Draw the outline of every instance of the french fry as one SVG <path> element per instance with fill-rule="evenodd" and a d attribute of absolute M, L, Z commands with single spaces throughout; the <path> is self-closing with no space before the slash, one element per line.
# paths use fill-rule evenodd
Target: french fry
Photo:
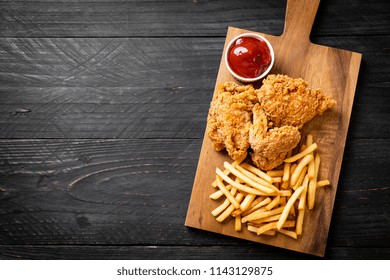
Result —
<path fill-rule="evenodd" d="M 254 233 L 258 233 L 257 232 L 258 227 L 256 226 L 255 226 L 248 224 L 247 226 L 247 230 Z"/>
<path fill-rule="evenodd" d="M 304 187 L 302 186 L 296 190 L 288 201 L 286 205 L 286 206 L 280 208 L 283 208 L 282 214 L 278 222 L 277 223 L 277 228 L 278 230 L 282 228 L 283 225 L 287 219 L 289 213 L 295 201 L 296 201 L 303 190 Z M 270 213 L 272 211 L 271 209 Z M 277 209 L 279 209 L 278 207 Z"/>
<path fill-rule="evenodd" d="M 222 213 L 221 215 L 216 218 L 217 221 L 221 223 L 222 222 L 231 215 L 232 212 L 234 211 L 235 207 L 233 204 L 230 204 Z M 235 198 L 238 203 L 240 203 L 243 198 L 244 197 L 242 193 L 238 193 Z M 218 184 L 218 181 L 217 182 Z"/>
<path fill-rule="evenodd" d="M 254 220 L 257 218 L 253 215 L 257 215 L 263 212 L 267 211 L 268 210 L 264 207 L 266 206 L 263 206 L 255 210 L 249 209 L 241 214 L 242 218 L 242 223 L 248 222 L 247 218 L 249 215 L 249 218 L 254 217 L 252 220 Z M 251 215 L 253 216 L 250 216 Z"/>
<path fill-rule="evenodd" d="M 302 182 L 302 187 L 303 185 L 304 189 L 302 192 L 301 197 L 299 201 L 298 208 L 298 212 L 296 228 L 296 233 L 297 235 L 301 235 L 302 233 L 303 222 L 305 211 L 306 203 L 307 191 L 309 179 L 308 180 L 308 175 L 306 175 L 303 184 Z"/>
<path fill-rule="evenodd" d="M 255 233 L 257 232 L 258 227 L 252 225 L 248 225 L 247 228 L 248 231 Z"/>
<path fill-rule="evenodd" d="M 291 184 L 294 185 L 298 179 L 301 172 L 304 166 L 305 167 L 311 161 L 313 160 L 314 156 L 310 154 L 306 154 L 308 155 L 304 156 L 295 169 L 293 174 L 291 176 Z"/>
<path fill-rule="evenodd" d="M 277 196 L 266 206 L 265 207 L 268 211 L 272 209 L 276 206 L 279 205 L 280 201 L 280 196 Z"/>
<path fill-rule="evenodd" d="M 305 209 L 307 194 L 308 185 L 309 181 L 307 173 L 303 181 L 302 185 L 304 188 L 301 194 L 299 199 L 298 210 L 303 210 Z"/>
<path fill-rule="evenodd" d="M 277 222 L 271 222 L 269 223 L 264 225 L 258 228 L 256 233 L 259 235 L 270 230 L 274 230 L 277 229 Z M 286 221 L 283 225 L 283 227 L 294 227 L 295 223 L 295 221 L 291 220 L 290 221 Z"/>
<path fill-rule="evenodd" d="M 234 210 L 231 214 L 232 217 L 235 217 L 242 214 L 243 211 L 241 209 L 238 209 Z"/>
<path fill-rule="evenodd" d="M 254 181 L 240 172 L 235 168 L 228 163 L 229 162 L 224 162 L 224 167 L 228 170 L 238 178 L 244 182 L 250 185 L 251 187 L 256 189 L 262 192 L 267 194 L 271 194 L 276 192 L 278 191 L 260 184 Z"/>
<path fill-rule="evenodd" d="M 219 190 L 215 192 L 210 195 L 209 198 L 214 200 L 218 200 L 219 198 L 223 196 L 223 192 L 220 190 Z M 226 187 L 227 187 L 231 185 L 227 185 Z"/>
<path fill-rule="evenodd" d="M 285 235 L 286 235 L 295 239 L 297 239 L 297 235 L 296 232 L 288 230 L 286 230 L 282 228 L 283 229 L 281 229 L 277 231 Z"/>
<path fill-rule="evenodd" d="M 259 203 L 266 199 L 268 197 L 262 196 L 257 197 L 250 205 L 250 208 L 254 207 Z M 267 204 L 270 202 L 265 203 Z M 270 199 L 269 201 L 271 201 Z"/>
<path fill-rule="evenodd" d="M 308 177 L 309 179 L 313 179 L 315 175 L 315 163 L 313 159 L 309 164 L 308 167 Z M 313 144 L 313 136 L 310 134 L 308 134 L 306 140 L 306 146 L 309 146 Z M 314 156 L 313 152 L 310 152 L 310 154 L 312 154 Z"/>
<path fill-rule="evenodd" d="M 296 228 L 296 233 L 297 235 L 301 235 L 302 234 L 303 224 L 304 217 L 305 213 L 305 210 L 303 209 L 298 211 L 297 221 Z"/>
<path fill-rule="evenodd" d="M 305 143 L 299 148 L 299 152 L 295 155 L 289 150 L 286 159 L 282 165 L 276 169 L 265 172 L 247 163 L 236 161 L 232 163 L 224 162 L 224 171 L 216 167 L 216 179 L 213 183 L 220 189 L 209 195 L 210 199 L 217 200 L 224 196 L 225 200 L 210 213 L 221 223 L 230 217 L 234 217 L 234 228 L 237 232 L 241 231 L 245 222 L 248 231 L 261 235 L 274 235 L 278 233 L 297 239 L 303 233 L 303 224 L 306 208 L 313 209 L 316 189 L 330 184 L 329 180 L 318 181 L 320 160 L 319 153 L 313 154 L 318 147 L 311 134 L 307 134 Z"/>
<path fill-rule="evenodd" d="M 308 167 L 308 172 L 307 174 L 309 179 L 313 179 L 315 175 L 315 165 L 314 158 L 313 160 L 309 162 Z"/>
<path fill-rule="evenodd" d="M 230 201 L 227 199 L 226 198 L 222 204 L 221 204 L 210 213 L 214 216 L 217 216 L 222 212 L 230 205 Z"/>
<path fill-rule="evenodd" d="M 218 175 L 217 177 L 217 184 L 220 189 L 224 194 L 228 200 L 232 203 L 232 204 L 237 210 L 240 206 L 240 204 L 234 197 L 226 188 L 221 179 Z"/>
<path fill-rule="evenodd" d="M 268 170 L 266 174 L 270 176 L 271 178 L 274 177 L 282 177 L 284 172 L 283 170 L 270 170 L 269 172 Z"/>
<path fill-rule="evenodd" d="M 242 229 L 241 216 L 239 215 L 235 217 L 235 230 L 237 231 L 241 231 Z"/>
<path fill-rule="evenodd" d="M 229 199 L 225 198 L 224 202 L 221 204 L 210 213 L 214 216 L 217 216 L 227 208 L 230 204 L 230 203 Z M 234 196 L 236 195 L 237 191 L 237 189 L 236 188 L 232 188 L 230 191 L 231 195 Z"/>
<path fill-rule="evenodd" d="M 242 223 L 249 222 L 247 221 L 255 220 L 266 217 L 282 213 L 284 207 L 279 207 L 272 210 L 268 211 L 267 210 L 262 208 L 257 210 L 246 216 L 242 218 Z"/>
<path fill-rule="evenodd" d="M 316 150 L 318 146 L 316 145 L 318 144 L 314 143 L 312 144 L 306 148 L 301 152 L 291 157 L 284 160 L 284 162 L 289 162 L 291 163 L 296 161 L 300 159 L 305 157 L 307 155 L 311 153 L 315 150 Z"/>
<path fill-rule="evenodd" d="M 289 216 L 290 215 L 295 217 L 296 215 L 296 210 L 295 212 L 296 205 L 295 204 L 297 203 L 294 203 L 290 210 Z"/>
<path fill-rule="evenodd" d="M 250 221 L 249 224 L 255 225 L 259 225 L 265 223 L 273 221 L 275 221 L 279 220 L 279 219 L 281 215 L 282 214 L 278 214 L 276 215 L 271 216 L 267 217 L 266 217 L 256 220 Z"/>
<path fill-rule="evenodd" d="M 246 163 L 242 163 L 240 166 L 249 171 L 255 174 L 259 177 L 270 183 L 272 183 L 272 178 L 268 174 L 257 168 L 253 166 Z"/>
<path fill-rule="evenodd" d="M 262 196 L 267 195 L 267 194 L 256 189 L 251 188 L 241 184 L 234 181 L 229 177 L 222 172 L 219 168 L 216 168 L 216 172 L 218 176 L 223 179 L 223 180 L 239 190 L 246 193 L 250 193 Z"/>
<path fill-rule="evenodd" d="M 212 200 L 217 200 L 224 195 L 222 191 L 220 190 L 219 190 L 215 192 L 210 195 L 209 198 L 214 199 Z M 231 185 L 226 185 L 226 189 L 229 190 L 232 188 Z"/>
<path fill-rule="evenodd" d="M 258 227 L 253 226 L 249 225 L 247 227 L 248 231 L 255 233 L 257 232 L 258 228 Z M 275 235 L 276 231 L 274 230 L 270 230 L 268 231 L 263 233 L 263 235 L 268 235 L 272 236 Z"/>
<path fill-rule="evenodd" d="M 293 187 L 291 187 L 295 190 L 300 186 L 301 186 L 307 171 L 308 167 L 306 165 L 301 172 L 297 181 Z"/>
<path fill-rule="evenodd" d="M 312 178 L 314 179 L 310 179 L 309 185 L 308 188 L 308 193 L 307 197 L 308 207 L 310 210 L 314 208 L 315 202 L 315 198 L 317 182 L 316 178 Z"/>
<path fill-rule="evenodd" d="M 321 159 L 319 155 L 317 154 L 315 157 L 314 161 L 315 163 L 315 172 L 314 177 L 310 180 L 309 184 L 308 195 L 308 208 L 313 210 L 315 202 L 315 197 L 317 182 L 318 172 L 320 164 Z"/>
<path fill-rule="evenodd" d="M 279 191 L 279 195 L 282 197 L 288 197 L 292 195 L 292 190 L 290 189 L 286 190 L 283 190 Z"/>
<path fill-rule="evenodd" d="M 247 211 L 242 212 L 242 216 L 246 216 L 255 211 L 268 204 L 272 201 L 270 197 L 266 197 L 265 199 L 259 202 L 255 205 L 246 210 Z"/>
<path fill-rule="evenodd" d="M 284 182 L 288 181 L 290 178 L 290 171 L 291 163 L 285 163 L 284 166 L 282 180 Z"/>
<path fill-rule="evenodd" d="M 307 194 L 308 186 L 304 186 L 304 188 L 299 199 L 298 208 L 298 210 L 304 210 L 305 208 L 306 203 L 307 199 Z"/>
<path fill-rule="evenodd" d="M 240 209 L 243 211 L 247 210 L 256 197 L 256 195 L 252 194 L 247 194 L 244 199 L 240 205 Z"/>
<path fill-rule="evenodd" d="M 270 230 L 275 230 L 276 228 L 276 222 L 271 222 L 266 224 L 262 226 L 261 226 L 257 229 L 256 234 L 259 235 Z"/>
<path fill-rule="evenodd" d="M 313 144 L 313 136 L 312 134 L 308 134 L 306 137 L 306 146 L 308 147 Z"/>
<path fill-rule="evenodd" d="M 283 181 L 283 182 L 280 187 L 281 188 L 285 190 L 285 189 L 289 188 L 289 180 L 287 181 Z"/>
<path fill-rule="evenodd" d="M 291 175 L 294 171 L 297 166 L 297 163 L 295 163 L 291 165 L 290 170 L 290 177 L 291 179 Z"/>
<path fill-rule="evenodd" d="M 259 177 L 255 174 L 249 171 L 238 165 L 237 167 L 236 165 L 236 169 L 243 174 L 254 181 L 260 184 L 275 190 L 277 190 L 274 185 L 273 185 L 269 182 L 265 180 L 264 179 Z M 271 179 L 272 181 L 272 178 Z"/>
<path fill-rule="evenodd" d="M 282 177 L 272 177 L 272 182 L 275 183 L 281 183 L 282 181 Z"/>
<path fill-rule="evenodd" d="M 316 188 L 318 188 L 330 185 L 330 184 L 329 180 L 321 180 L 323 181 L 318 181 L 316 185 Z"/>
<path fill-rule="evenodd" d="M 249 208 L 245 211 L 242 212 L 247 213 L 249 211 L 253 211 L 258 209 L 263 206 L 267 205 L 271 200 L 271 198 L 264 196 L 259 196 L 251 203 Z"/>
<path fill-rule="evenodd" d="M 235 167 L 236 166 L 240 164 L 245 158 L 245 157 L 242 158 L 233 162 L 231 165 Z M 217 180 L 215 180 L 212 184 L 211 183 L 212 187 L 217 188 Z M 230 171 L 226 170 L 225 170 L 222 172 L 226 175 L 229 175 L 230 173 Z"/>

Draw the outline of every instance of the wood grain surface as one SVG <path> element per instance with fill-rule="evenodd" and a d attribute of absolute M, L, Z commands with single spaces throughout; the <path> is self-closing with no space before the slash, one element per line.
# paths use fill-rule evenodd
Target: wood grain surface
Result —
<path fill-rule="evenodd" d="M 177 138 L 203 138 L 205 121 L 217 74 L 225 38 L 136 38 L 131 40 L 120 38 L 113 40 L 105 38 L 90 39 L 80 38 L 64 38 L 24 39 L 6 38 L 0 46 L 1 65 L 5 70 L 0 72 L 0 78 L 3 82 L 0 87 L 0 120 L 2 137 L 11 138 L 145 138 L 158 137 Z M 390 97 L 387 93 L 386 81 L 389 77 L 387 60 L 382 58 L 386 53 L 383 49 L 390 37 L 386 36 L 370 40 L 366 38 L 342 36 L 335 38 L 322 37 L 316 40 L 321 44 L 343 49 L 354 45 L 357 51 L 364 52 L 363 68 L 360 73 L 358 91 L 356 95 L 353 110 L 357 117 L 352 119 L 348 134 L 356 138 L 381 138 L 390 136 L 390 129 L 386 117 Z M 177 131 L 177 124 L 172 122 L 173 111 L 182 119 L 182 127 Z M 110 44 L 121 47 L 107 47 L 102 56 L 96 55 L 99 50 Z M 143 60 L 133 69 L 135 58 L 143 56 Z M 96 56 L 95 60 L 87 62 L 88 58 Z M 115 54 L 108 55 L 108 51 L 113 49 Z M 128 49 L 132 49 L 132 56 L 128 55 Z M 169 54 L 173 48 L 177 55 Z M 123 70 L 116 74 L 114 68 Z M 83 56 L 81 52 L 87 52 L 89 56 Z M 360 129 L 369 125 L 371 129 Z M 176 65 L 181 65 L 183 69 L 178 69 Z M 122 129 L 117 128 L 118 123 Z"/>
<path fill-rule="evenodd" d="M 72 1 L 23 1 L 3 0 L 0 17 L 5 20 L 0 21 L 0 34 L 4 37 L 108 37 L 139 37 L 162 36 L 166 37 L 181 36 L 225 36 L 227 26 L 235 26 L 251 30 L 260 30 L 264 33 L 278 35 L 282 33 L 285 13 L 286 1 L 274 1 L 268 2 L 253 0 L 240 1 L 174 0 L 156 4 L 156 1 L 134 0 L 125 1 L 115 0 L 98 0 L 92 2 L 88 0 Z M 315 28 L 313 35 L 329 36 L 340 35 L 388 35 L 388 11 L 385 7 L 386 0 L 326 0 L 318 13 L 317 20 L 321 22 L 321 30 Z M 363 15 L 365 24 L 361 23 Z"/>
<path fill-rule="evenodd" d="M 68 245 L 87 245 L 172 246 L 199 246 L 207 250 L 206 246 L 227 246 L 226 253 L 231 248 L 231 256 L 238 256 L 234 249 L 243 245 L 255 255 L 263 256 L 263 250 L 275 258 L 279 258 L 287 254 L 301 258 L 306 255 L 292 254 L 279 250 L 275 252 L 265 246 L 189 228 L 183 226 L 191 193 L 191 183 L 195 175 L 201 143 L 196 139 L 13 139 L 0 140 L 0 163 L 1 177 L 0 188 L 1 204 L 0 237 L 3 245 L 57 245 L 61 247 Z M 337 248 L 344 248 L 339 252 L 347 253 L 347 244 L 358 243 L 354 247 L 380 247 L 387 241 L 389 230 L 385 217 L 388 210 L 377 205 L 386 205 L 390 198 L 384 175 L 390 162 L 390 151 L 382 149 L 390 144 L 390 140 L 351 140 L 345 151 L 344 162 L 332 222 L 334 226 L 329 236 L 334 251 L 331 256 L 338 257 Z M 186 258 L 183 251 L 181 257 Z M 370 228 L 367 232 L 367 223 Z"/>
<path fill-rule="evenodd" d="M 225 0 L 119 1 L 97 0 L 50 1 L 2 0 L 0 4 L 0 259 L 296 259 L 319 259 L 314 256 L 191 228 L 184 226 L 187 210 L 204 134 L 208 109 L 212 97 L 228 25 L 278 36 L 283 33 L 286 1 L 256 0 L 241 1 Z M 390 9 L 388 0 L 322 0 L 310 36 L 311 43 L 362 53 L 363 56 L 324 259 L 390 259 L 389 241 L 389 183 L 386 177 L 390 163 L 389 70 Z"/>
<path fill-rule="evenodd" d="M 204 138 L 186 221 L 185 225 L 227 235 L 321 256 L 325 254 L 326 244 L 338 182 L 347 134 L 361 60 L 361 54 L 353 52 L 312 44 L 309 39 L 311 30 L 319 4 L 319 0 L 314 1 L 292 0 L 287 3 L 285 30 L 281 36 L 272 36 L 263 34 L 272 44 L 275 54 L 275 62 L 271 73 L 283 74 L 296 78 L 304 78 L 312 88 L 320 88 L 328 95 L 332 96 L 337 102 L 336 107 L 307 123 L 302 130 L 302 140 L 310 132 L 319 146 L 318 152 L 321 156 L 321 166 L 319 178 L 331 181 L 331 188 L 319 190 L 316 194 L 316 207 L 311 211 L 306 211 L 303 227 L 304 231 L 298 241 L 280 234 L 274 237 L 264 236 L 258 236 L 248 231 L 238 232 L 234 230 L 233 219 L 221 224 L 216 221 L 210 212 L 219 205 L 208 197 L 214 190 L 209 186 L 215 179 L 215 167 L 223 169 L 223 161 L 232 161 L 226 154 L 214 151 L 206 134 Z M 235 80 L 226 68 L 225 62 L 222 58 L 216 83 L 216 92 L 218 84 Z M 226 47 L 236 36 L 251 31 L 233 28 L 229 28 L 226 38 L 223 54 L 227 51 Z"/>

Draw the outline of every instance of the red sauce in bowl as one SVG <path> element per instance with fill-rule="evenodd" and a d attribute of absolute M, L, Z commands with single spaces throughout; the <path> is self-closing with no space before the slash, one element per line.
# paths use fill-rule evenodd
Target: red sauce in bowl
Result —
<path fill-rule="evenodd" d="M 231 69 L 233 71 L 238 75 L 244 78 L 255 78 L 261 75 L 267 69 L 271 62 L 271 54 L 266 42 L 260 40 L 256 38 L 250 37 L 239 37 L 233 44 L 229 51 L 228 56 L 228 62 Z"/>

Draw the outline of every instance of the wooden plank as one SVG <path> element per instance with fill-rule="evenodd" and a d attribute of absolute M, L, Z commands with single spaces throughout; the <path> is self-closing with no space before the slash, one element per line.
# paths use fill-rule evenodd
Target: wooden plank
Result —
<path fill-rule="evenodd" d="M 209 104 L 172 104 L 168 103 L 158 104 L 137 104 L 93 104 L 89 103 L 79 104 L 75 103 L 65 104 L 28 104 L 24 106 L 16 104 L 6 106 L 0 104 L 0 134 L 2 138 L 157 138 L 188 138 L 200 138 L 204 135 L 205 119 Z"/>
<path fill-rule="evenodd" d="M 24 39 L 0 38 L 0 75 L 1 87 L 110 87 L 122 87 L 177 88 L 182 87 L 193 88 L 214 87 L 224 43 L 224 38 L 77 38 L 47 38 Z M 389 86 L 387 82 L 389 78 L 386 62 L 389 56 L 388 43 L 390 35 L 374 37 L 315 37 L 317 43 L 343 49 L 353 48 L 364 55 L 358 90 L 356 97 L 358 101 L 366 102 L 368 98 L 376 97 L 374 90 L 381 93 L 380 98 L 388 98 L 385 93 Z"/>
<path fill-rule="evenodd" d="M 117 98 L 110 97 L 110 99 L 118 100 L 129 99 L 122 104 L 102 103 L 94 103 L 92 99 L 100 99 L 99 95 L 91 97 L 92 101 L 64 103 L 55 101 L 47 103 L 26 103 L 0 104 L 0 134 L 1 138 L 130 138 L 146 138 L 203 139 L 209 103 L 190 102 L 186 103 L 140 103 L 133 101 L 131 95 L 136 96 L 145 91 L 144 89 L 133 89 L 124 89 L 125 97 L 121 96 Z M 390 138 L 389 108 L 386 104 L 370 105 L 359 104 L 354 106 L 348 137 L 361 139 Z M 190 99 L 200 91 L 205 95 L 210 93 L 212 89 L 190 89 L 189 91 L 179 90 L 183 97 Z M 69 93 L 65 98 L 72 98 L 72 89 L 61 89 L 51 88 L 42 90 L 42 92 L 53 92 L 53 96 L 47 98 L 52 99 L 60 91 L 59 100 L 63 93 Z M 157 99 L 172 98 L 169 90 L 148 91 L 154 93 Z M 79 95 L 73 95 L 78 100 L 84 100 L 89 97 L 85 89 L 79 89 Z M 118 92 L 117 90 L 105 89 L 106 94 Z M 32 92 L 31 88 L 26 90 Z"/>
<path fill-rule="evenodd" d="M 78 244 L 133 244 L 146 242 L 156 244 L 177 240 L 186 230 L 182 225 L 190 192 L 190 183 L 194 174 L 198 145 L 192 140 L 164 140 L 117 141 L 113 140 L 80 140 L 44 141 L 36 140 L 16 141 L 12 140 L 1 143 L 1 199 L 0 244 L 38 243 L 43 244 L 63 243 Z"/>
<path fill-rule="evenodd" d="M 77 139 L 69 140 L 0 140 L 0 258 L 131 259 L 169 258 L 239 259 L 315 259 L 311 256 L 182 227 L 195 168 L 205 124 L 206 106 L 210 101 L 223 44 L 223 38 L 229 25 L 276 35 L 282 34 L 285 1 L 160 1 L 115 1 L 102 0 L 38 1 L 3 0 L 0 7 L 0 138 L 158 138 L 162 139 L 122 140 Z M 364 1 L 347 0 L 343 1 L 330 0 L 321 2 L 310 40 L 315 43 L 364 53 L 335 205 L 325 259 L 389 259 L 389 248 L 384 246 L 389 241 L 388 181 L 385 177 L 389 163 L 389 94 L 388 49 L 390 20 L 387 0 Z M 140 180 L 146 188 L 137 193 L 129 193 L 133 177 Z M 165 187 L 159 200 L 154 198 L 161 190 L 154 185 L 157 180 Z M 78 180 L 76 193 L 67 188 L 72 180 Z M 165 138 L 187 138 L 179 141 Z M 35 39 L 10 39 L 26 37 Z M 130 168 L 128 162 L 137 166 Z M 140 224 L 139 219 L 148 221 Z"/>
<path fill-rule="evenodd" d="M 115 39 L 84 39 L 0 39 L 0 136 L 8 138 L 95 138 L 199 138 L 203 137 L 208 107 L 213 91 L 217 69 L 223 46 L 221 38 Z M 320 38 L 321 42 L 337 47 L 358 46 L 364 57 L 353 109 L 349 136 L 355 138 L 389 138 L 389 86 L 387 82 L 390 78 L 386 62 L 389 54 L 385 49 L 390 36 L 380 36 L 372 40 L 356 37 Z M 135 68 L 136 57 L 142 57 L 142 61 Z M 177 55 L 170 54 L 172 47 Z M 134 54 L 128 53 L 131 48 Z"/>
<path fill-rule="evenodd" d="M 97 1 L 93 4 L 89 1 L 69 1 L 65 2 L 41 1 L 37 3 L 33 1 L 17 1 L 4 3 L 0 16 L 5 19 L 2 23 L 0 36 L 5 37 L 92 37 L 165 36 L 209 36 L 222 35 L 228 26 L 227 17 L 230 22 L 244 27 L 258 27 L 260 15 L 262 19 L 261 25 L 275 31 L 278 25 L 281 32 L 282 28 L 284 9 L 283 3 L 265 3 L 261 4 L 254 0 L 247 1 L 245 4 L 234 1 L 214 1 L 206 3 L 199 1 L 164 1 L 157 4 L 153 1 L 131 0 L 133 1 Z"/>
<path fill-rule="evenodd" d="M 57 86 L 62 87 L 135 87 L 139 86 L 158 87 L 177 87 L 186 80 L 188 84 L 200 79 L 207 80 L 211 83 L 217 72 L 217 62 L 223 46 L 223 40 L 214 38 L 190 39 L 154 38 L 136 38 L 132 39 L 122 38 L 76 38 L 61 38 L 57 39 L 0 39 L 1 70 L 0 77 L 3 86 L 22 87 L 20 86 L 41 87 Z M 214 68 L 215 73 L 212 78 L 208 76 Z"/>
<path fill-rule="evenodd" d="M 291 252 L 275 248 L 266 247 L 256 250 L 252 244 L 242 244 L 239 246 L 152 246 L 112 246 L 108 245 L 84 246 L 57 246 L 49 245 L 45 246 L 33 245 L 18 245 L 8 246 L 0 245 L 0 259 L 36 259 L 41 260 L 50 259 L 95 260 L 107 259 L 128 260 L 162 260 L 171 259 L 194 260 L 210 260 L 214 259 L 239 260 L 255 259 L 272 260 L 284 260 L 288 259 L 301 260 L 319 260 L 319 258 L 313 256 Z M 327 250 L 324 259 L 343 260 L 388 260 L 390 256 L 388 247 L 357 248 L 351 247 L 332 247 Z"/>
<path fill-rule="evenodd" d="M 82 244 L 95 245 L 174 246 L 244 246 L 254 252 L 271 251 L 269 246 L 187 228 L 183 226 L 202 140 L 138 139 L 31 139 L 19 140 L 0 140 L 0 244 L 5 245 L 72 245 Z M 385 177 L 390 161 L 390 151 L 382 148 L 390 145 L 390 140 L 350 140 L 347 146 L 336 200 L 328 246 L 333 247 L 380 247 L 387 243 L 389 236 L 390 220 L 383 218 L 389 215 L 389 183 Z"/>
<path fill-rule="evenodd" d="M 278 35 L 282 33 L 285 8 L 285 1 L 264 1 L 248 0 L 244 2 L 230 1 L 162 1 L 157 4 L 153 1 L 87 1 L 10 1 L 2 1 L 0 12 L 0 37 L 102 37 L 155 36 L 224 36 L 226 28 L 230 25 L 245 29 L 259 31 L 269 34 Z M 389 18 L 386 0 L 366 1 L 345 0 L 341 2 L 333 0 L 321 5 L 314 29 L 314 34 L 324 36 L 337 34 L 342 35 L 354 35 L 358 34 L 371 35 L 388 34 Z"/>
<path fill-rule="evenodd" d="M 278 37 L 262 34 L 272 43 L 275 53 L 275 61 L 272 73 L 286 74 L 292 77 L 300 77 L 307 81 L 312 88 L 322 88 L 324 92 L 332 96 L 337 102 L 336 108 L 306 124 L 302 131 L 303 138 L 309 131 L 313 135 L 320 147 L 318 151 L 322 156 L 319 178 L 328 178 L 333 187 L 327 191 L 317 193 L 317 199 L 322 202 L 317 204 L 316 208 L 306 214 L 304 223 L 305 233 L 297 240 L 281 235 L 274 237 L 258 236 L 248 231 L 236 232 L 231 222 L 222 225 L 209 213 L 217 206 L 208 196 L 214 191 L 210 185 L 215 179 L 215 167 L 223 168 L 223 161 L 233 161 L 224 153 L 218 153 L 212 147 L 210 139 L 205 134 L 185 225 L 188 226 L 284 248 L 301 252 L 322 256 L 325 252 L 326 244 L 339 177 L 347 133 L 357 81 L 361 59 L 361 54 L 314 44 L 310 42 L 309 37 L 319 3 L 319 1 L 292 0 L 287 2 L 285 29 L 283 35 Z M 216 86 L 221 83 L 235 80 L 228 71 L 223 59 L 221 61 Z M 235 28 L 229 28 L 226 38 L 224 53 L 228 43 L 236 36 L 249 31 Z"/>
<path fill-rule="evenodd" d="M 144 84 L 138 87 L 137 86 L 99 87 L 53 87 L 49 86 L 37 87 L 0 87 L 0 104 L 5 105 L 19 105 L 29 109 L 28 105 L 46 105 L 51 106 L 62 104 L 91 104 L 96 105 L 109 104 L 113 105 L 124 104 L 137 104 L 141 106 L 145 104 L 169 104 L 178 106 L 182 104 L 205 104 L 209 105 L 213 90 L 212 85 L 208 85 L 207 80 L 202 77 L 201 80 L 204 84 L 197 85 L 196 87 L 186 82 L 180 84 L 176 84 L 162 86 L 157 83 L 148 86 Z M 375 98 L 371 96 L 372 101 L 368 100 L 368 104 L 374 105 Z M 375 95 L 375 91 L 371 94 Z M 386 98 L 385 94 L 382 98 Z M 17 110 L 13 113 L 17 114 Z"/>
<path fill-rule="evenodd" d="M 198 76 L 203 70 L 208 69 L 210 60 L 215 60 L 222 49 L 222 41 L 205 38 L 201 41 L 205 44 L 196 43 L 196 39 L 185 40 L 165 38 L 152 38 L 148 39 L 140 38 L 131 39 L 121 38 L 107 38 L 95 39 L 87 38 L 75 39 L 2 39 L 0 44 L 1 70 L 0 77 L 3 86 L 68 86 L 110 87 L 152 85 L 161 87 L 176 86 L 186 80 L 192 82 L 198 78 L 203 78 L 205 74 Z M 193 57 L 187 54 L 191 51 Z"/>

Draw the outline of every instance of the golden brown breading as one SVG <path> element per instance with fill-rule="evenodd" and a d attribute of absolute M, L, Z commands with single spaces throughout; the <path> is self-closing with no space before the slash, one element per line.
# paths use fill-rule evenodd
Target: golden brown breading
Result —
<path fill-rule="evenodd" d="M 295 126 L 301 128 L 305 123 L 309 121 L 317 115 L 321 114 L 326 110 L 336 104 L 336 101 L 330 97 L 324 95 L 320 89 L 309 89 L 307 82 L 302 79 L 295 79 L 285 75 L 268 75 L 266 79 L 263 80 L 263 84 L 259 90 L 256 90 L 261 106 L 267 115 L 276 127 L 287 125 Z"/>
<path fill-rule="evenodd" d="M 320 89 L 310 89 L 306 81 L 299 79 L 294 79 L 284 75 L 270 75 L 264 80 L 261 89 L 255 90 L 252 85 L 241 86 L 233 82 L 229 82 L 219 85 L 209 110 L 207 135 L 211 138 L 213 148 L 218 151 L 225 149 L 233 160 L 238 160 L 246 157 L 250 147 L 253 151 L 251 155 L 253 163 L 263 170 L 270 170 L 280 165 L 289 151 L 297 145 L 301 137 L 299 130 L 306 123 L 317 115 L 322 113 L 329 108 L 335 105 L 336 101 L 322 93 Z"/>
<path fill-rule="evenodd" d="M 254 104 L 258 102 L 256 94 L 252 85 L 241 86 L 231 82 L 220 84 L 218 90 L 211 104 L 208 116 L 208 129 L 207 133 L 212 142 L 213 148 L 218 151 L 226 148 L 229 155 L 233 160 L 237 160 L 246 156 L 249 145 L 248 139 L 249 135 L 249 129 L 252 124 L 252 109 Z"/>
<path fill-rule="evenodd" d="M 249 134 L 249 143 L 254 152 L 251 155 L 253 163 L 261 169 L 264 170 L 269 170 L 273 169 L 281 164 L 289 151 L 296 147 L 300 140 L 301 135 L 297 127 L 289 126 L 284 126 L 273 128 L 268 131 L 268 122 L 267 117 L 260 105 L 261 104 L 256 104 L 253 108 L 253 124 L 250 129 Z"/>

